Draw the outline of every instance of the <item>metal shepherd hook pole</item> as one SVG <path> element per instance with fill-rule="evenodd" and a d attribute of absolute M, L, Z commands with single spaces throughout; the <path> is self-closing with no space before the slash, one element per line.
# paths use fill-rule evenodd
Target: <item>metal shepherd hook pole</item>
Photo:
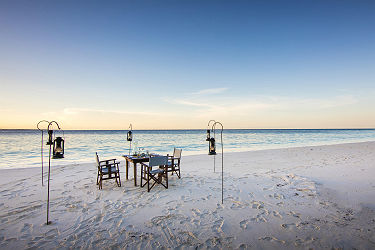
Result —
<path fill-rule="evenodd" d="M 215 139 L 215 128 L 216 124 L 220 124 L 221 126 L 221 138 L 222 154 L 222 205 L 223 203 L 223 188 L 224 190 L 223 181 L 224 181 L 223 178 L 223 154 L 224 156 L 223 151 L 223 125 L 219 122 L 215 122 L 213 125 L 214 137 Z"/>
<path fill-rule="evenodd" d="M 132 124 L 129 125 L 129 130 L 127 134 L 127 141 L 128 141 L 130 142 L 129 155 L 131 155 L 132 139 Z"/>
<path fill-rule="evenodd" d="M 43 175 L 44 171 L 43 166 L 43 129 L 40 129 L 39 126 L 40 123 L 45 122 L 49 124 L 49 122 L 45 120 L 41 120 L 43 121 L 39 121 L 37 125 L 37 128 L 40 132 L 41 130 L 42 135 L 41 142 L 41 166 L 42 164 L 41 178 L 42 186 L 44 186 L 43 179 Z"/>
<path fill-rule="evenodd" d="M 57 122 L 53 121 L 51 121 L 48 126 L 48 130 L 49 138 L 47 144 L 47 145 L 51 146 L 49 148 L 49 160 L 48 177 L 48 186 L 47 203 L 47 220 L 46 224 L 48 225 L 52 222 L 49 221 L 49 209 L 50 185 L 50 176 L 51 158 L 51 147 L 53 144 L 52 138 L 53 132 L 53 130 L 50 130 L 50 126 L 54 123 L 56 124 L 59 130 L 60 130 L 60 128 Z"/>

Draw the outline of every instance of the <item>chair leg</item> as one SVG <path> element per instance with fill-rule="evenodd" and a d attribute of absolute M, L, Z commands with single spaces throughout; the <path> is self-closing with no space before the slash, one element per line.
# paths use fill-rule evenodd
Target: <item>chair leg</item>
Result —
<path fill-rule="evenodd" d="M 168 189 L 168 174 L 167 169 L 165 169 L 165 173 L 166 185 L 166 189 Z M 173 173 L 173 172 L 172 171 L 172 173 Z"/>
<path fill-rule="evenodd" d="M 126 160 L 126 180 L 128 180 L 128 172 L 129 164 L 128 160 Z"/>
<path fill-rule="evenodd" d="M 121 183 L 120 176 L 119 172 L 116 174 L 117 176 L 116 180 L 118 187 L 121 187 Z"/>
<path fill-rule="evenodd" d="M 142 164 L 141 167 L 141 184 L 140 182 L 141 187 L 143 187 L 143 183 L 144 173 L 144 168 Z"/>
<path fill-rule="evenodd" d="M 99 180 L 99 190 L 102 189 L 102 176 L 100 173 Z"/>
<path fill-rule="evenodd" d="M 150 175 L 149 170 L 148 168 L 147 175 L 147 182 L 148 192 L 150 192 Z"/>

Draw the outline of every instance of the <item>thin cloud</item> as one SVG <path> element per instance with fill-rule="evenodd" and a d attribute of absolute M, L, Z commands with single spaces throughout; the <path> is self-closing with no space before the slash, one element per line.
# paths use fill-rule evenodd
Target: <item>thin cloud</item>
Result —
<path fill-rule="evenodd" d="M 177 104 L 186 105 L 186 106 L 203 107 L 207 107 L 209 108 L 213 106 L 214 105 L 212 105 L 205 103 L 201 103 L 187 100 L 181 99 L 176 99 L 173 101 L 171 101 Z"/>
<path fill-rule="evenodd" d="M 223 92 L 229 89 L 227 88 L 212 88 L 210 89 L 205 89 L 192 93 L 194 95 L 201 95 L 214 94 L 218 94 Z"/>
<path fill-rule="evenodd" d="M 237 115 L 257 112 L 272 111 L 283 111 L 292 112 L 298 110 L 318 110 L 349 106 L 359 102 L 355 97 L 348 95 L 350 96 L 336 96 L 328 98 L 311 98 L 307 99 L 299 98 L 293 98 L 278 96 L 256 96 L 241 98 L 228 97 L 224 99 L 222 98 L 210 98 L 210 101 L 206 100 L 194 98 L 185 98 L 169 100 L 169 102 L 194 108 L 196 113 L 225 114 L 233 114 Z"/>

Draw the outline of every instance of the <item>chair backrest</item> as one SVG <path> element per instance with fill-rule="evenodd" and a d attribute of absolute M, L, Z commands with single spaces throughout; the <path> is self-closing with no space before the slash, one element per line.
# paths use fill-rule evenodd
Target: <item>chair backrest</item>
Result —
<path fill-rule="evenodd" d="M 99 161 L 99 157 L 96 151 L 95 155 L 96 153 L 96 157 L 95 157 L 97 164 L 98 168 L 100 165 Z"/>
<path fill-rule="evenodd" d="M 180 149 L 174 148 L 173 157 L 174 158 L 181 158 L 182 149 Z"/>
<path fill-rule="evenodd" d="M 168 156 L 153 156 L 155 157 L 150 157 L 149 164 L 150 168 L 152 166 L 156 166 L 167 165 L 168 161 Z"/>

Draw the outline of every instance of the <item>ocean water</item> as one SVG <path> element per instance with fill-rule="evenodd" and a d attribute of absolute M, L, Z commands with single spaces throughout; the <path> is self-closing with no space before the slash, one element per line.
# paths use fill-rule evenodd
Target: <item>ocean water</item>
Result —
<path fill-rule="evenodd" d="M 234 152 L 304 146 L 326 145 L 353 142 L 375 141 L 375 129 L 297 129 L 232 129 L 223 131 L 223 138 L 224 152 Z M 126 140 L 127 131 L 121 130 L 70 130 L 64 131 L 65 145 L 65 159 L 52 159 L 52 165 L 65 165 L 75 163 L 94 162 L 95 151 L 102 158 L 115 158 L 122 160 L 122 155 L 129 153 L 129 144 Z M 164 154 L 172 154 L 174 147 L 183 148 L 183 155 L 208 154 L 208 144 L 205 130 L 133 130 L 133 136 L 132 149 L 137 151 Z M 37 130 L 0 130 L 0 168 L 14 168 L 41 167 L 41 132 Z M 48 163 L 48 152 L 49 146 L 45 145 L 48 133 L 44 132 L 43 152 L 45 167 Z M 220 130 L 216 135 L 218 151 L 220 153 Z M 60 132 L 56 132 L 55 136 L 62 136 Z"/>

